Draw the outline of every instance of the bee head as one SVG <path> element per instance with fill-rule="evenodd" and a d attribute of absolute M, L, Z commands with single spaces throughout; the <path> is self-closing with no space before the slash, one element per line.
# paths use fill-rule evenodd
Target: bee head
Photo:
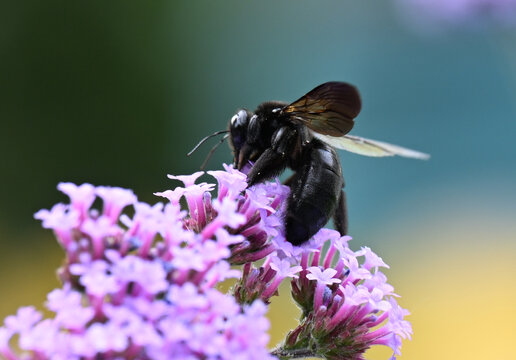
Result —
<path fill-rule="evenodd" d="M 240 150 L 247 138 L 247 130 L 250 118 L 252 114 L 248 111 L 244 109 L 240 109 L 235 115 L 233 115 L 229 122 L 230 143 L 234 150 Z"/>
<path fill-rule="evenodd" d="M 246 142 L 247 138 L 247 134 L 249 122 L 250 119 L 253 114 L 249 111 L 245 109 L 240 109 L 236 114 L 232 116 L 229 122 L 230 144 L 234 152 L 234 161 L 236 165 L 238 162 L 240 151 Z"/>

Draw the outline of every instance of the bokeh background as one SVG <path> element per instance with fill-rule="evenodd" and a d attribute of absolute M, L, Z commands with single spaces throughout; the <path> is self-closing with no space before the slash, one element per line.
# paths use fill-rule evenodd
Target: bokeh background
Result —
<path fill-rule="evenodd" d="M 401 159 L 374 159 L 341 152 L 350 214 L 351 247 L 370 246 L 392 267 L 387 274 L 401 296 L 400 303 L 411 311 L 414 339 L 404 342 L 402 359 L 514 359 L 516 275 L 516 31 L 507 11 L 502 21 L 488 6 L 469 12 L 442 13 L 423 7 L 407 7 L 410 1 L 312 1 L 302 0 L 242 2 L 186 1 L 31 1 L 1 1 L 0 7 L 0 320 L 22 305 L 36 304 L 41 308 L 47 292 L 58 285 L 55 272 L 63 256 L 51 233 L 40 228 L 32 213 L 66 199 L 55 188 L 60 181 L 129 187 L 144 201 L 156 202 L 152 193 L 176 186 L 165 175 L 196 172 L 210 146 L 188 159 L 185 155 L 202 136 L 224 128 L 238 106 L 252 108 L 264 100 L 294 100 L 318 84 L 331 80 L 345 80 L 360 87 L 364 107 L 351 134 L 391 142 L 431 153 L 430 162 Z M 271 306 L 272 346 L 295 324 L 296 312 L 284 287 L 281 300 Z M 231 152 L 223 145 L 209 163 L 208 168 L 221 168 L 221 162 L 231 162 Z M 390 355 L 388 349 L 369 352 L 369 359 L 385 359 Z"/>

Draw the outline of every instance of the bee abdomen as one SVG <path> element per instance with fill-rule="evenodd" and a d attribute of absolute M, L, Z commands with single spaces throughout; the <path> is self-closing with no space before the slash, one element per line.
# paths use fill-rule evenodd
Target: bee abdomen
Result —
<path fill-rule="evenodd" d="M 287 240 L 295 245 L 302 244 L 315 234 L 319 229 L 323 227 L 334 214 L 343 184 L 340 161 L 334 149 L 326 144 L 318 141 L 314 141 L 314 146 L 309 149 L 304 162 L 296 171 L 296 177 L 292 183 L 285 222 Z"/>

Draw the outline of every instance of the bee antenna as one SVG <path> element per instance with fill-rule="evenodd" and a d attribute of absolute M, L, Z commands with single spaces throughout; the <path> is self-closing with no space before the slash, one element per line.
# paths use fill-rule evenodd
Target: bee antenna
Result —
<path fill-rule="evenodd" d="M 205 159 L 200 168 L 200 170 L 204 170 L 205 167 L 207 163 L 212 156 L 215 151 L 229 136 L 229 134 L 225 134 L 219 142 L 215 145 L 212 148 Z"/>
<path fill-rule="evenodd" d="M 186 155 L 189 156 L 195 152 L 203 143 L 212 137 L 225 133 L 227 133 L 230 131 L 228 130 L 222 130 L 214 133 L 205 137 Z M 227 135 L 226 136 L 227 138 Z"/>

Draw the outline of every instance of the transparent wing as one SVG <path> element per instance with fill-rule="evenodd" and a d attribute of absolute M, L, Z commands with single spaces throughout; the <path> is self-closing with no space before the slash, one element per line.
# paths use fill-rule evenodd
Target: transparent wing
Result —
<path fill-rule="evenodd" d="M 344 150 L 362 155 L 376 157 L 394 156 L 396 155 L 404 157 L 425 160 L 429 159 L 431 155 L 396 145 L 374 140 L 363 138 L 356 136 L 346 135 L 339 137 L 324 135 L 314 132 L 313 135 L 323 141 L 336 148 Z"/>

